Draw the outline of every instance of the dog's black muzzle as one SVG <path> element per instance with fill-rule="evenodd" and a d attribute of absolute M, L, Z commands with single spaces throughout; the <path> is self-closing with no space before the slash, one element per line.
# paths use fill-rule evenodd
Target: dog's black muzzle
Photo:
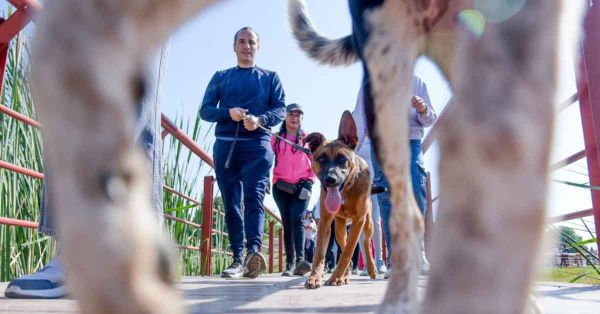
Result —
<path fill-rule="evenodd" d="M 335 171 L 329 171 L 324 175 L 319 178 L 322 184 L 325 188 L 339 187 L 343 184 L 346 178 L 346 177 L 341 175 Z"/>

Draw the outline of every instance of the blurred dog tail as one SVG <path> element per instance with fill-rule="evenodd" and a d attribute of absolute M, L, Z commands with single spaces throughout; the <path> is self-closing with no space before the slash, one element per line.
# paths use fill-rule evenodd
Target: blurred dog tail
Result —
<path fill-rule="evenodd" d="M 289 0 L 289 4 L 288 13 L 293 34 L 298 42 L 301 49 L 307 53 L 309 57 L 322 64 L 335 66 L 346 65 L 351 65 L 359 60 L 357 50 L 353 44 L 352 35 L 337 39 L 329 39 L 319 34 L 309 17 L 304 0 Z"/>

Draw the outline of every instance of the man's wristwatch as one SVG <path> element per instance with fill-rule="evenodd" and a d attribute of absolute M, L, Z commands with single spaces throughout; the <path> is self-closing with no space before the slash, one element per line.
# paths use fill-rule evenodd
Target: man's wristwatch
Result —
<path fill-rule="evenodd" d="M 425 108 L 422 112 L 419 112 L 419 114 L 427 114 L 428 112 L 428 108 L 426 105 Z"/>

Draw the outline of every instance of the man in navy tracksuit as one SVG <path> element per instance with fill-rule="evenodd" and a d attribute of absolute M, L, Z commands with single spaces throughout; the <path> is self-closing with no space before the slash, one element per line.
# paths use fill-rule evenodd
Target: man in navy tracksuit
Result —
<path fill-rule="evenodd" d="M 269 129 L 283 121 L 285 110 L 285 95 L 278 75 L 274 72 L 261 69 L 255 65 L 255 55 L 259 48 L 259 37 L 249 26 L 237 31 L 234 37 L 234 50 L 236 54 L 238 66 L 215 73 L 206 90 L 200 112 L 201 119 L 211 122 L 217 122 L 215 131 L 216 141 L 213 148 L 213 155 L 218 185 L 223 197 L 225 209 L 225 218 L 234 259 L 232 264 L 222 272 L 222 276 L 228 278 L 250 277 L 255 278 L 266 269 L 266 261 L 260 253 L 264 224 L 264 214 L 263 201 L 269 181 L 269 175 L 274 155 L 271 148 L 269 134 L 255 125 L 259 124 Z M 247 256 L 243 260 L 243 248 L 244 234 L 246 239 Z"/>

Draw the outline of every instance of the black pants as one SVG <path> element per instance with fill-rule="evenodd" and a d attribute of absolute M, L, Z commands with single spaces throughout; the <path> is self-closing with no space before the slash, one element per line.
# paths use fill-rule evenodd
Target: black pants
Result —
<path fill-rule="evenodd" d="M 327 247 L 326 256 L 326 267 L 329 269 L 333 269 L 337 263 L 338 258 L 341 254 L 341 248 L 337 244 L 335 238 L 335 221 L 333 221 L 331 225 L 331 230 L 329 242 Z"/>
<path fill-rule="evenodd" d="M 312 263 L 314 256 L 315 246 L 316 242 L 315 239 L 309 240 L 307 239 L 305 242 L 305 258 L 307 261 Z"/>
<path fill-rule="evenodd" d="M 286 263 L 290 264 L 294 262 L 294 255 L 298 261 L 304 259 L 304 241 L 305 237 L 304 232 L 303 219 L 307 210 L 309 199 L 303 200 L 298 199 L 297 195 L 293 195 L 274 187 L 273 190 L 273 197 L 279 209 L 281 216 L 284 234 L 284 243 L 286 255 Z"/>
<path fill-rule="evenodd" d="M 327 250 L 326 255 L 326 264 L 327 268 L 331 269 L 337 264 L 342 253 L 341 247 L 335 238 L 335 220 L 331 226 L 331 232 L 330 239 Z M 358 266 L 360 250 L 357 242 L 357 244 L 354 248 L 351 260 L 352 262 L 352 269 L 356 269 Z M 351 225 L 347 226 L 347 231 L 349 232 Z M 334 247 L 334 243 L 337 248 L 337 251 Z"/>
<path fill-rule="evenodd" d="M 352 257 L 352 269 L 357 269 L 359 260 L 360 251 L 358 243 L 357 244 L 354 248 L 353 254 Z M 348 225 L 347 228 L 347 230 L 348 234 L 349 234 L 351 226 L 352 225 Z"/>

